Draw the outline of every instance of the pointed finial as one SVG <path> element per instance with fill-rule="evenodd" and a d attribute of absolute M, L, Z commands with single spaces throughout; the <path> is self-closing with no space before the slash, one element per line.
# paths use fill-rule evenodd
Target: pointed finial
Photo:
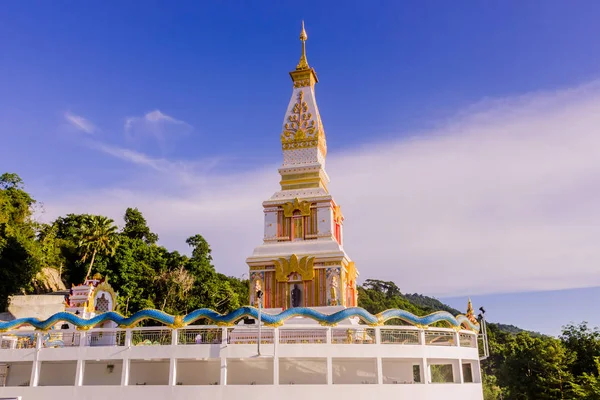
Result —
<path fill-rule="evenodd" d="M 302 29 L 300 35 L 300 39 L 302 43 L 302 52 L 300 60 L 296 68 L 296 70 L 303 70 L 308 69 L 310 68 L 307 62 L 305 46 L 305 43 L 307 39 L 307 35 L 304 26 L 304 21 L 302 21 Z"/>
<path fill-rule="evenodd" d="M 307 36 L 304 25 L 304 21 L 302 21 L 302 29 L 300 35 L 300 39 L 301 41 L 305 41 L 307 40 Z"/>

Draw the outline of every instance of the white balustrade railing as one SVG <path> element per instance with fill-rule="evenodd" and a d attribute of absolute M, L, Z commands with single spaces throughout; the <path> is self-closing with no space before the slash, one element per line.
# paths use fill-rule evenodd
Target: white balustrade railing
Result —
<path fill-rule="evenodd" d="M 70 330 L 52 330 L 48 332 L 26 331 L 16 331 L 0 333 L 0 350 L 36 348 L 37 336 L 41 335 L 39 342 L 42 348 L 61 347 L 134 346 L 199 345 L 221 344 L 234 345 L 256 345 L 258 338 L 258 326 L 237 325 L 232 327 L 204 326 L 189 326 L 175 330 L 165 327 L 146 327 L 126 329 L 114 328 L 99 328 L 86 331 Z M 409 345 L 477 347 L 476 333 L 465 331 L 458 332 L 448 328 L 430 328 L 425 330 L 408 326 L 391 326 L 371 327 L 364 325 L 325 327 L 310 325 L 294 325 L 275 328 L 261 326 L 261 344 L 274 344 L 276 337 L 280 345 L 304 344 L 364 344 Z"/>
<path fill-rule="evenodd" d="M 464 333 L 460 332 L 462 333 L 459 333 L 459 342 L 461 347 L 469 347 L 476 348 L 477 346 L 476 336 L 472 334 Z"/>
<path fill-rule="evenodd" d="M 125 346 L 126 332 L 125 330 L 101 330 L 97 331 L 91 330 L 87 332 L 84 343 L 87 346 L 93 347 L 104 346 Z"/>
<path fill-rule="evenodd" d="M 258 327 L 253 327 L 238 326 L 227 328 L 227 344 L 257 344 L 258 340 Z M 274 344 L 275 328 L 265 327 L 261 327 L 261 344 Z"/>
<path fill-rule="evenodd" d="M 136 330 L 132 330 L 131 337 L 131 345 L 136 346 L 159 345 L 172 345 L 172 330 L 167 328 L 162 329 Z"/>
<path fill-rule="evenodd" d="M 332 343 L 337 344 L 375 344 L 376 342 L 375 328 L 370 328 L 362 326 L 354 327 L 342 328 L 336 327 L 332 328 L 332 333 L 331 337 Z"/>
<path fill-rule="evenodd" d="M 450 331 L 428 330 L 424 332 L 425 334 L 425 345 L 448 346 L 455 346 L 456 344 L 455 336 L 455 332 Z"/>
<path fill-rule="evenodd" d="M 220 344 L 223 340 L 222 336 L 223 328 L 207 328 L 187 327 L 186 329 L 182 329 L 178 330 L 178 344 L 181 345 L 204 344 Z"/>
<path fill-rule="evenodd" d="M 14 332 L 0 333 L 0 349 L 28 349 L 35 348 L 36 346 L 37 337 L 38 333 L 33 331 L 24 331 L 20 332 Z"/>
<path fill-rule="evenodd" d="M 284 344 L 323 344 L 327 343 L 327 328 L 314 329 L 316 328 L 308 329 L 286 328 L 279 328 L 279 343 Z"/>
<path fill-rule="evenodd" d="M 415 345 L 421 345 L 420 332 L 417 330 L 400 329 L 380 328 L 380 335 L 381 339 L 380 343 L 385 344 Z"/>

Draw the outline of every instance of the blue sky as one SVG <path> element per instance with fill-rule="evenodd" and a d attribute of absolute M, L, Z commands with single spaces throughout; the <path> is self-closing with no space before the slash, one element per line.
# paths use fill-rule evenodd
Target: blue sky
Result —
<path fill-rule="evenodd" d="M 404 291 L 438 295 L 458 308 L 468 294 L 485 305 L 493 319 L 556 335 L 561 324 L 584 319 L 600 326 L 600 318 L 593 306 L 600 298 L 599 283 L 600 252 L 595 243 L 600 223 L 600 195 L 594 185 L 600 175 L 598 127 L 600 56 L 598 49 L 600 3 L 580 1 L 576 7 L 562 1 L 488 2 L 303 2 L 219 2 L 16 1 L 3 3 L 0 15 L 0 169 L 19 173 L 47 211 L 41 218 L 48 220 L 67 212 L 102 212 L 119 221 L 126 206 L 139 206 L 167 247 L 185 250 L 184 238 L 200 232 L 212 243 L 217 269 L 240 277 L 246 270 L 244 259 L 261 240 L 261 202 L 277 190 L 277 168 L 282 159 L 278 136 L 292 87 L 288 74 L 299 60 L 299 21 L 306 20 L 308 61 L 318 72 L 317 98 L 327 135 L 331 190 L 346 211 L 346 250 L 357 262 L 363 278 L 394 279 Z M 517 305 L 529 304 L 525 313 Z"/>

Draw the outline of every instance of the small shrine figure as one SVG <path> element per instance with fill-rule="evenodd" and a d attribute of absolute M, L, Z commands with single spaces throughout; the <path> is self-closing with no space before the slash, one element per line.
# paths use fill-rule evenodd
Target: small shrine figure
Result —
<path fill-rule="evenodd" d="M 338 285 L 337 276 L 333 275 L 331 280 L 330 289 L 330 305 L 333 306 L 337 306 L 338 304 L 337 295 L 337 291 Z"/>
<path fill-rule="evenodd" d="M 257 295 L 258 292 L 262 290 L 262 286 L 260 278 L 255 280 L 254 295 L 254 306 L 258 308 L 260 299 L 259 298 Z"/>
<path fill-rule="evenodd" d="M 294 287 L 291 292 L 292 306 L 293 307 L 299 307 L 301 304 L 301 298 L 302 294 L 300 289 L 298 288 L 297 284 L 294 284 Z"/>

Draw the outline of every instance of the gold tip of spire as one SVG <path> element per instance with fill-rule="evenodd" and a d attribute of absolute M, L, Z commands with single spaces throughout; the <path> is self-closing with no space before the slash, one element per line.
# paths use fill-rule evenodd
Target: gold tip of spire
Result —
<path fill-rule="evenodd" d="M 300 35 L 300 39 L 301 41 L 305 41 L 307 40 L 307 36 L 304 25 L 304 21 L 302 21 L 302 29 Z"/>
<path fill-rule="evenodd" d="M 307 39 L 307 35 L 304 26 L 304 21 L 302 21 L 302 27 L 300 35 L 300 39 L 302 43 L 302 52 L 300 60 L 296 68 L 296 70 L 305 70 L 310 68 L 308 64 L 306 56 L 305 43 Z"/>

